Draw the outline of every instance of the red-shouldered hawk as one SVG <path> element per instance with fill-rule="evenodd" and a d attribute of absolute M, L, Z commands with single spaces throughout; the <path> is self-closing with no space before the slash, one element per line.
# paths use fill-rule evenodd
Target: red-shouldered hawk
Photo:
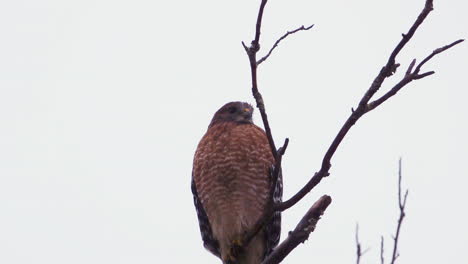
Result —
<path fill-rule="evenodd" d="M 280 202 L 282 198 L 282 178 L 280 174 L 275 188 L 271 188 L 274 165 L 274 159 L 265 132 L 253 123 L 252 118 L 253 109 L 250 104 L 241 102 L 230 102 L 219 109 L 213 117 L 206 133 L 201 140 L 195 152 L 192 175 L 192 191 L 199 222 L 200 229 L 205 248 L 222 260 L 224 264 L 230 263 L 243 264 L 259 264 L 272 250 L 278 244 L 280 236 L 281 218 L 279 211 L 275 213 L 273 217 L 259 233 L 252 239 L 248 245 L 240 245 L 241 252 L 237 259 L 233 259 L 230 249 L 240 241 L 245 233 L 249 232 L 261 217 L 267 206 L 271 206 L 268 200 L 273 198 L 274 202 Z"/>

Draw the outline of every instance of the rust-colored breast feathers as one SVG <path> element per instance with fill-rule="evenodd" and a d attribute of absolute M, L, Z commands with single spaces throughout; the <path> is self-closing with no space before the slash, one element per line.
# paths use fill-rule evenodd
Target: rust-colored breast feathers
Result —
<path fill-rule="evenodd" d="M 264 211 L 270 196 L 270 178 L 269 171 L 273 163 L 273 159 L 266 136 L 263 130 L 253 124 L 237 124 L 233 122 L 226 122 L 211 126 L 200 142 L 194 157 L 193 177 L 200 201 L 209 217 L 214 237 L 219 240 L 222 246 L 224 240 L 234 239 L 244 231 L 254 225 Z"/>

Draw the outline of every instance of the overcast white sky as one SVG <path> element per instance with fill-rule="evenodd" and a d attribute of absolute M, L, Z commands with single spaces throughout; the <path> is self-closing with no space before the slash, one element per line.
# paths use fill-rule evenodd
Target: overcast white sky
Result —
<path fill-rule="evenodd" d="M 259 1 L 108 1 L 104 0 L 66 1 L 3 1 L 0 6 L 0 264 L 114 263 L 220 263 L 217 259 L 203 249 L 190 190 L 190 180 L 193 153 L 214 112 L 227 101 L 240 100 L 252 102 L 248 62 L 240 41 L 251 41 Z M 435 75 L 411 84 L 384 105 L 359 121 L 343 142 L 332 161 L 331 175 L 298 205 L 284 214 L 283 234 L 290 230 L 313 202 L 323 194 L 332 195 L 333 202 L 309 240 L 290 255 L 283 263 L 353 263 L 355 259 L 354 226 L 359 220 L 363 247 L 370 248 L 362 263 L 378 263 L 380 235 L 385 235 L 387 260 L 398 213 L 396 195 L 398 157 L 403 156 L 404 185 L 410 189 L 406 219 L 402 231 L 399 263 L 467 263 L 468 227 L 467 200 L 468 115 L 467 93 L 468 47 L 465 43 L 433 59 L 424 69 L 437 71 Z M 291 141 L 284 163 L 285 198 L 291 197 L 319 168 L 321 158 L 332 139 L 386 60 L 388 55 L 423 7 L 424 0 L 290 1 L 271 1 L 266 8 L 262 41 L 263 53 L 282 34 L 303 24 L 316 24 L 312 31 L 299 33 L 283 42 L 268 61 L 261 66 L 259 80 L 277 143 L 288 137 Z M 384 91 L 397 81 L 413 57 L 422 58 L 436 48 L 468 35 L 468 2 L 459 0 L 436 0 L 433 12 L 398 59 L 404 69 L 384 84 Z M 255 121 L 262 124 L 257 111 Z"/>

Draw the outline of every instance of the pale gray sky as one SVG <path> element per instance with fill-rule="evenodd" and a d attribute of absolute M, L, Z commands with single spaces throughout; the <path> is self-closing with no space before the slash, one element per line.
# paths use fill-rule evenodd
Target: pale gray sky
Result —
<path fill-rule="evenodd" d="M 4 1 L 0 2 L 0 189 L 0 264 L 114 263 L 220 263 L 202 245 L 190 190 L 191 163 L 194 151 L 214 112 L 227 101 L 242 100 L 252 102 L 248 62 L 240 41 L 251 41 L 259 1 L 52 1 Z M 465 42 L 426 64 L 425 70 L 436 70 L 435 75 L 411 84 L 380 108 L 361 119 L 342 143 L 332 162 L 331 175 L 297 206 L 284 213 L 283 235 L 290 230 L 313 202 L 323 194 L 332 195 L 333 202 L 309 240 L 290 255 L 284 263 L 353 263 L 355 259 L 354 226 L 359 220 L 363 246 L 371 248 L 362 263 L 377 263 L 380 235 L 386 236 L 388 255 L 398 213 L 396 201 L 397 161 L 401 155 L 404 159 L 404 185 L 410 189 L 406 219 L 402 231 L 399 263 L 467 263 L 468 227 L 467 200 L 468 115 L 467 92 L 468 47 Z M 296 1 L 271 1 L 266 8 L 262 38 L 263 52 L 282 34 L 303 24 L 316 24 L 311 31 L 299 33 L 283 42 L 259 71 L 260 83 L 276 140 L 280 142 L 287 136 L 291 141 L 284 163 L 285 199 L 296 192 L 319 167 L 323 154 L 340 127 L 382 66 L 403 32 L 407 31 L 424 5 L 424 0 Z M 398 59 L 405 69 L 413 57 L 421 59 L 436 48 L 468 35 L 468 2 L 435 0 L 435 9 Z M 383 86 L 387 89 L 401 77 L 402 69 Z M 257 125 L 262 122 L 256 111 Z"/>

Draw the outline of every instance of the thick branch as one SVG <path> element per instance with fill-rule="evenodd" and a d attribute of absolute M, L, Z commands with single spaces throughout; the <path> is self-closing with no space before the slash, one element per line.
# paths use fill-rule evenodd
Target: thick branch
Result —
<path fill-rule="evenodd" d="M 361 100 L 359 104 L 359 108 L 365 108 L 367 104 L 372 97 L 379 89 L 386 78 L 391 76 L 396 70 L 399 64 L 395 64 L 396 57 L 404 47 L 411 39 L 418 28 L 421 25 L 428 15 L 433 9 L 433 0 L 426 0 L 425 5 L 423 9 L 409 30 L 406 34 L 402 34 L 402 39 L 397 45 L 392 52 L 385 66 L 381 70 L 377 77 L 374 80 L 371 86 Z"/>
<path fill-rule="evenodd" d="M 441 53 L 454 46 L 464 41 L 464 39 L 460 39 L 450 44 L 439 48 L 435 50 L 428 56 L 424 59 L 423 59 L 421 63 L 419 63 L 415 70 L 418 74 L 422 66 L 436 55 Z"/>
<path fill-rule="evenodd" d="M 403 220 L 405 216 L 405 208 L 408 194 L 408 190 L 406 190 L 404 196 L 402 196 L 401 179 L 402 181 L 402 162 L 401 157 L 399 161 L 398 178 L 398 204 L 400 211 L 399 219 L 398 220 L 396 233 L 392 240 L 394 240 L 392 256 L 391 260 L 391 264 L 394 264 L 396 260 L 399 256 L 398 249 L 398 242 L 401 228 Z M 357 264 L 359 264 L 361 256 L 368 250 L 366 250 L 361 254 L 361 245 L 359 241 L 358 234 L 358 226 L 356 226 L 356 234 L 357 256 Z M 380 249 L 380 264 L 384 264 L 384 238 L 385 237 L 381 236 Z"/>
<path fill-rule="evenodd" d="M 288 236 L 281 244 L 277 246 L 271 254 L 261 263 L 264 264 L 275 264 L 279 263 L 295 248 L 301 243 L 308 239 L 310 233 L 314 231 L 317 223 L 321 216 L 330 204 L 332 200 L 330 196 L 324 195 L 317 201 L 313 205 L 301 220 L 293 231 L 289 232 Z"/>

